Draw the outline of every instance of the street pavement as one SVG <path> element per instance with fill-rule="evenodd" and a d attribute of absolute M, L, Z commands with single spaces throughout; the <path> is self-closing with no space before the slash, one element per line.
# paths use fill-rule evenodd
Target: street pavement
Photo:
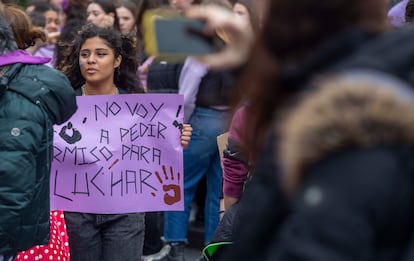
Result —
<path fill-rule="evenodd" d="M 189 243 L 186 248 L 185 251 L 185 257 L 186 261 L 194 261 L 198 260 L 201 256 L 201 252 L 204 246 L 204 222 L 194 221 L 196 220 L 191 220 L 189 224 L 188 233 L 188 239 Z"/>
<path fill-rule="evenodd" d="M 199 259 L 201 255 L 201 250 L 189 247 L 188 246 L 185 250 L 185 260 L 188 261 L 195 261 Z"/>

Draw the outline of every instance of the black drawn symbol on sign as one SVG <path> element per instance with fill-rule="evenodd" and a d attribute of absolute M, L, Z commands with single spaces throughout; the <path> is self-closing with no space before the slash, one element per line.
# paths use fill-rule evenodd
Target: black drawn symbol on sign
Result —
<path fill-rule="evenodd" d="M 82 122 L 84 125 L 86 123 L 87 119 L 86 117 L 85 117 Z"/>
<path fill-rule="evenodd" d="M 183 124 L 178 122 L 179 121 L 175 120 L 174 119 L 173 126 L 177 128 L 181 131 L 183 128 Z M 176 117 L 177 119 L 179 115 L 182 108 L 182 105 L 179 105 L 176 115 Z"/>
<path fill-rule="evenodd" d="M 181 189 L 179 185 L 181 176 L 180 172 L 177 172 L 177 176 L 176 178 L 177 184 L 165 184 L 162 186 L 165 193 L 164 196 L 164 202 L 168 205 L 172 205 L 180 201 L 181 199 Z M 166 167 L 163 165 L 162 167 L 164 176 L 164 180 L 168 182 L 169 180 L 174 181 L 175 181 L 174 172 L 172 167 L 170 167 L 170 177 L 168 177 Z M 163 179 L 158 171 L 155 171 L 156 176 L 161 185 L 162 184 L 164 183 Z M 169 193 L 172 192 L 172 195 Z"/>
<path fill-rule="evenodd" d="M 71 122 L 68 122 L 68 124 L 62 128 L 59 134 L 60 137 L 69 144 L 73 144 L 81 140 L 82 136 L 80 132 L 77 129 L 73 128 L 73 126 Z"/>

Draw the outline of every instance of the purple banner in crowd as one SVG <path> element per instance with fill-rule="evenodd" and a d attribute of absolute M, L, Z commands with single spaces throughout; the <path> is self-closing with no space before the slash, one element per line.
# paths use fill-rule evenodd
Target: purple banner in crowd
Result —
<path fill-rule="evenodd" d="M 124 213 L 154 211 L 183 210 L 183 161 L 182 148 L 180 142 L 180 128 L 183 121 L 183 95 L 171 94 L 126 94 L 119 95 L 85 96 L 77 97 L 78 110 L 69 121 L 59 126 L 54 126 L 54 135 L 53 158 L 50 188 L 52 210 L 60 210 L 90 213 Z"/>

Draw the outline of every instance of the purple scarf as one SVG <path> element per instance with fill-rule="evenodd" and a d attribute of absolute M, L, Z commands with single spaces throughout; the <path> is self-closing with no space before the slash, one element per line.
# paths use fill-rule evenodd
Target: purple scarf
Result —
<path fill-rule="evenodd" d="M 26 52 L 26 51 L 21 50 L 18 50 L 11 52 L 1 55 L 0 56 L 0 66 L 9 65 L 17 63 L 32 64 L 44 64 L 50 61 L 51 60 L 50 58 L 33 56 Z"/>

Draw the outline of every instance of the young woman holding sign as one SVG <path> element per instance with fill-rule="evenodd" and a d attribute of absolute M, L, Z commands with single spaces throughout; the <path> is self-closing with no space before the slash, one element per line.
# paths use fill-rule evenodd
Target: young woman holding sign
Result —
<path fill-rule="evenodd" d="M 67 62 L 73 65 L 65 72 L 79 96 L 96 95 L 111 95 L 129 93 L 143 93 L 136 75 L 135 47 L 130 39 L 121 37 L 120 33 L 110 28 L 100 28 L 92 24 L 87 24 L 78 34 L 73 47 L 72 61 Z M 144 235 L 144 213 L 114 214 L 95 214 L 66 212 L 66 218 L 72 260 L 83 260 L 87 261 L 104 260 L 141 260 Z M 184 124 L 180 140 L 183 147 L 187 146 L 191 137 L 192 127 Z"/>

